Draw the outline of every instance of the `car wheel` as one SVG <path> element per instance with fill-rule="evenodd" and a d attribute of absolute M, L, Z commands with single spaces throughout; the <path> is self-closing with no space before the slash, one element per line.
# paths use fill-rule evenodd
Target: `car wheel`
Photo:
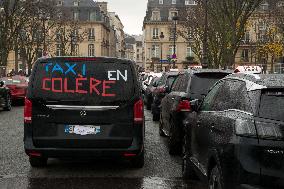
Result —
<path fill-rule="evenodd" d="M 169 146 L 168 144 L 169 148 L 169 154 L 172 155 L 180 155 L 182 151 L 182 146 L 178 141 L 177 143 L 176 136 L 178 136 L 177 133 L 178 132 L 175 126 L 174 125 L 173 121 L 171 119 L 170 124 L 169 141 L 168 139 Z"/>
<path fill-rule="evenodd" d="M 184 179 L 194 180 L 198 180 L 198 178 L 194 170 L 194 168 L 190 160 L 190 154 L 191 156 L 190 149 L 190 141 L 188 137 L 188 136 L 185 135 L 182 147 L 183 158 L 182 167 L 182 174 Z"/>
<path fill-rule="evenodd" d="M 133 159 L 132 159 L 130 163 L 131 163 L 131 167 L 136 168 L 143 168 L 144 166 L 144 155 L 145 155 L 144 151 L 145 153 L 144 148 L 140 155 Z"/>
<path fill-rule="evenodd" d="M 4 108 L 5 111 L 10 111 L 12 108 L 12 103 L 11 96 L 8 94 L 6 97 L 6 104 L 5 102 L 6 106 Z"/>
<path fill-rule="evenodd" d="M 163 130 L 163 126 L 162 113 L 160 113 L 160 117 L 159 126 L 159 135 L 163 137 L 165 137 L 166 136 Z"/>
<path fill-rule="evenodd" d="M 211 171 L 209 181 L 209 189 L 221 189 L 225 188 L 223 187 L 224 185 L 222 179 L 222 175 L 218 167 L 219 166 L 215 166 Z"/>
<path fill-rule="evenodd" d="M 44 167 L 47 165 L 47 161 L 48 159 L 47 158 L 39 157 L 29 157 L 29 161 L 31 166 L 34 167 Z"/>

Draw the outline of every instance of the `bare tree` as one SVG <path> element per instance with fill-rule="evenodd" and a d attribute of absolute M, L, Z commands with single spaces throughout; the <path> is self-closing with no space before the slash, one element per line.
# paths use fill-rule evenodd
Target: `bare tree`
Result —
<path fill-rule="evenodd" d="M 187 31 L 191 31 L 193 38 L 192 43 L 195 53 L 200 57 L 201 53 L 200 48 L 204 46 L 204 42 L 207 42 L 207 49 L 201 49 L 203 50 L 207 50 L 206 55 L 209 61 L 209 66 L 214 67 L 230 67 L 234 65 L 235 57 L 240 45 L 241 40 L 244 35 L 247 22 L 252 14 L 263 0 L 198 0 L 198 5 L 194 7 L 189 8 L 186 15 L 187 20 L 184 24 L 183 28 L 183 32 Z M 207 14 L 208 18 L 207 23 L 205 19 Z M 205 36 L 207 40 L 204 40 Z M 203 26 L 207 25 L 207 27 Z"/>

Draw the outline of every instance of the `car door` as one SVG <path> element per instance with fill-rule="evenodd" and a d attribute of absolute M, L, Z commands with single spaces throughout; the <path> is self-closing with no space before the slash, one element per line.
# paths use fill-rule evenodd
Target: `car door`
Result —
<path fill-rule="evenodd" d="M 207 172 L 206 169 L 204 162 L 204 158 L 209 146 L 209 133 L 207 132 L 207 128 L 213 123 L 217 120 L 216 119 L 213 114 L 212 108 L 216 98 L 219 94 L 220 89 L 223 87 L 223 82 L 221 81 L 216 85 L 215 85 L 205 98 L 203 102 L 200 107 L 199 111 L 196 114 L 196 118 L 195 123 L 191 123 L 191 151 L 192 155 L 191 160 L 200 171 L 201 171 L 205 176 Z"/>
<path fill-rule="evenodd" d="M 170 117 L 170 114 L 171 108 L 175 98 L 176 94 L 179 89 L 180 83 L 181 85 L 182 75 L 178 76 L 173 85 L 172 90 L 169 94 L 164 97 L 162 101 L 162 115 L 164 127 L 164 131 L 168 136 L 170 125 L 169 121 Z"/>

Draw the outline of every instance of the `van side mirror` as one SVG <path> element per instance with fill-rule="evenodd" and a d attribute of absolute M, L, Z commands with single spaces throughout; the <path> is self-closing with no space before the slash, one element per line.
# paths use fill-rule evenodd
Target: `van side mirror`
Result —
<path fill-rule="evenodd" d="M 192 111 L 197 112 L 198 112 L 200 104 L 200 101 L 197 99 L 190 101 L 190 103 Z"/>
<path fill-rule="evenodd" d="M 3 87 L 5 83 L 2 81 L 0 81 L 0 87 Z"/>

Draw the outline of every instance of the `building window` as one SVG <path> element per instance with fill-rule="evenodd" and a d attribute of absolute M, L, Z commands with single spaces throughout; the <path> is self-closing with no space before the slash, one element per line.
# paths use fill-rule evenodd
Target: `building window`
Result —
<path fill-rule="evenodd" d="M 153 11 L 152 14 L 152 20 L 155 21 L 159 21 L 160 19 L 160 11 Z"/>
<path fill-rule="evenodd" d="M 197 2 L 193 0 L 185 0 L 185 5 L 197 5 Z"/>
<path fill-rule="evenodd" d="M 187 45 L 186 52 L 186 57 L 194 57 L 194 54 L 192 50 L 192 47 L 188 46 Z"/>
<path fill-rule="evenodd" d="M 163 4 L 163 0 L 159 0 L 159 4 Z"/>
<path fill-rule="evenodd" d="M 93 11 L 89 13 L 89 21 L 96 21 L 96 13 L 97 12 Z"/>
<path fill-rule="evenodd" d="M 152 37 L 154 39 L 158 39 L 159 37 L 159 29 L 157 28 L 153 28 L 153 32 Z"/>
<path fill-rule="evenodd" d="M 89 28 L 88 36 L 89 40 L 94 40 L 95 38 L 95 28 Z"/>
<path fill-rule="evenodd" d="M 269 9 L 269 5 L 267 1 L 263 1 L 260 5 L 259 9 L 263 11 L 267 11 Z"/>
<path fill-rule="evenodd" d="M 79 2 L 78 1 L 74 1 L 73 4 L 75 6 L 79 6 Z"/>
<path fill-rule="evenodd" d="M 172 0 L 172 4 L 176 4 L 176 0 Z"/>
<path fill-rule="evenodd" d="M 74 55 L 77 56 L 79 55 L 79 44 L 74 44 Z"/>
<path fill-rule="evenodd" d="M 88 56 L 95 56 L 95 48 L 94 44 L 89 44 L 88 47 Z"/>
<path fill-rule="evenodd" d="M 56 56 L 62 56 L 62 48 L 61 44 L 57 44 L 56 47 Z"/>
<path fill-rule="evenodd" d="M 57 4 L 57 6 L 62 6 L 63 4 L 63 2 L 62 1 L 58 1 Z"/>
<path fill-rule="evenodd" d="M 174 45 L 170 45 L 169 48 L 169 54 L 171 58 L 174 53 Z M 177 54 L 177 47 L 176 45 L 176 50 L 175 54 Z"/>
<path fill-rule="evenodd" d="M 284 1 L 281 1 L 277 3 L 277 7 L 284 7 Z"/>
<path fill-rule="evenodd" d="M 152 45 L 152 57 L 159 58 L 160 56 L 159 49 L 159 45 Z"/>
<path fill-rule="evenodd" d="M 173 18 L 178 16 L 178 11 L 170 11 L 169 14 L 169 20 L 173 20 Z"/>
<path fill-rule="evenodd" d="M 249 32 L 245 32 L 245 34 L 243 38 L 243 43 L 249 43 L 250 41 L 250 33 Z"/>
<path fill-rule="evenodd" d="M 75 20 L 79 20 L 79 13 L 80 12 L 76 11 L 74 12 L 73 13 L 73 19 Z"/>
<path fill-rule="evenodd" d="M 243 62 L 249 62 L 249 49 L 243 49 L 241 57 Z"/>

